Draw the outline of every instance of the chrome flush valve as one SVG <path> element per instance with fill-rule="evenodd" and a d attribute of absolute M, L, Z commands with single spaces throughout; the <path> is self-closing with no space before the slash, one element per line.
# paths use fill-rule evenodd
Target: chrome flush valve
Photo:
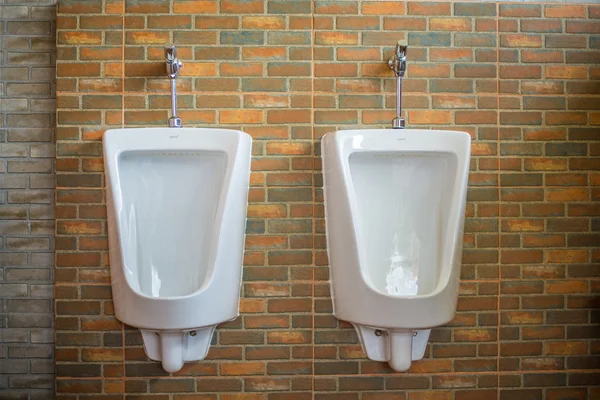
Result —
<path fill-rule="evenodd" d="M 397 80 L 396 117 L 393 119 L 392 124 L 394 129 L 403 129 L 405 126 L 405 120 L 401 117 L 402 105 L 402 80 L 406 71 L 407 64 L 406 63 L 407 47 L 407 42 L 402 40 L 397 42 L 394 55 L 388 60 L 389 67 L 393 70 Z"/>
<path fill-rule="evenodd" d="M 177 128 L 182 126 L 181 119 L 177 115 L 176 90 L 176 79 L 178 76 L 179 72 L 183 67 L 183 63 L 178 60 L 175 46 L 171 43 L 165 45 L 165 56 L 166 70 L 167 74 L 170 79 L 171 87 L 172 115 L 169 119 L 168 122 L 169 127 L 173 127 Z"/>
<path fill-rule="evenodd" d="M 165 45 L 165 49 L 166 67 L 167 74 L 170 79 L 174 79 L 178 77 L 179 72 L 183 67 L 183 63 L 177 59 L 177 54 L 176 47 L 171 43 Z"/>
<path fill-rule="evenodd" d="M 406 64 L 407 46 L 406 41 L 401 40 L 397 43 L 394 54 L 388 61 L 389 66 L 394 72 L 396 76 L 401 78 L 405 76 L 404 75 L 406 70 Z"/>

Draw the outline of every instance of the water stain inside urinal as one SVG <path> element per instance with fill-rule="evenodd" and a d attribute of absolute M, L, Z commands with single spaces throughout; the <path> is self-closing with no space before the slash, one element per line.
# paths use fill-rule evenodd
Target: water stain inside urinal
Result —
<path fill-rule="evenodd" d="M 390 263 L 390 267 L 386 276 L 386 290 L 388 294 L 399 296 L 414 295 L 418 294 L 418 277 L 419 257 L 420 241 L 414 232 L 410 236 L 408 245 L 409 250 L 401 254 L 399 242 L 397 233 L 394 237 L 394 250 L 389 259 Z"/>

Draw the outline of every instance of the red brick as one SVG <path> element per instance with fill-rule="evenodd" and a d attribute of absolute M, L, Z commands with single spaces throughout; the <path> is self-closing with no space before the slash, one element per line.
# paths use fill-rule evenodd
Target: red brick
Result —
<path fill-rule="evenodd" d="M 428 16 L 437 15 L 450 15 L 451 11 L 451 4 L 444 2 L 430 2 L 432 3 L 408 2 L 408 15 L 424 15 Z"/>

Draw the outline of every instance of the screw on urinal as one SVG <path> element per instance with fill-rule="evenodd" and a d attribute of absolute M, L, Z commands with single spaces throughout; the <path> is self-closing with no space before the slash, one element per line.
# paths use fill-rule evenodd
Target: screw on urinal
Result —
<path fill-rule="evenodd" d="M 383 335 L 383 331 L 378 329 L 374 331 L 375 336 L 379 337 Z"/>
<path fill-rule="evenodd" d="M 413 335 L 413 337 L 416 337 L 418 332 L 414 332 Z"/>
<path fill-rule="evenodd" d="M 197 332 L 196 334 L 196 331 L 192 331 L 189 333 L 191 334 L 189 335 L 193 337 L 196 336 Z"/>

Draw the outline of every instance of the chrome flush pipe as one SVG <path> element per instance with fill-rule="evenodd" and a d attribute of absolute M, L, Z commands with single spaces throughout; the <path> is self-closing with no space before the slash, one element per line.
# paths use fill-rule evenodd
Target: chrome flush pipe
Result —
<path fill-rule="evenodd" d="M 183 63 L 178 60 L 175 47 L 171 42 L 165 46 L 166 69 L 168 77 L 170 78 L 171 88 L 172 115 L 168 121 L 168 127 L 177 128 L 182 127 L 181 120 L 177 115 L 176 81 L 180 70 L 183 68 Z"/>
<path fill-rule="evenodd" d="M 392 122 L 392 127 L 395 129 L 404 129 L 405 125 L 405 120 L 401 117 L 402 105 L 402 82 L 406 69 L 407 42 L 402 40 L 397 42 L 394 55 L 388 60 L 388 65 L 394 72 L 397 79 L 396 92 L 396 116 Z"/>

